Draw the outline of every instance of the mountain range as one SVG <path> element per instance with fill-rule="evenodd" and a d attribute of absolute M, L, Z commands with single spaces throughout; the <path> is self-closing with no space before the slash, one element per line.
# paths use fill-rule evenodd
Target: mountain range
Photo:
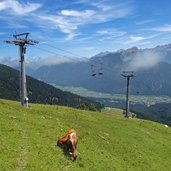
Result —
<path fill-rule="evenodd" d="M 171 77 L 170 79 L 171 71 L 171 44 L 169 44 L 147 49 L 138 49 L 137 47 L 133 47 L 129 49 L 124 50 L 122 49 L 115 52 L 106 52 L 100 53 L 93 57 L 89 59 L 81 61 L 70 61 L 62 63 L 41 66 L 30 75 L 45 82 L 63 86 L 83 87 L 90 90 L 107 93 L 114 94 L 124 94 L 126 90 L 126 79 L 123 77 L 121 75 L 123 71 L 134 71 L 134 76 L 131 80 L 131 94 L 141 93 L 141 95 L 167 95 L 171 96 Z"/>

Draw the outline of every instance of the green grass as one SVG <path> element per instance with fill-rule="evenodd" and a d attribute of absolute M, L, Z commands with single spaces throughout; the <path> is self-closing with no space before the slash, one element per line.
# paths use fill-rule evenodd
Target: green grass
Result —
<path fill-rule="evenodd" d="M 170 171 L 171 167 L 170 163 L 171 159 L 171 129 L 161 124 L 153 122 L 136 119 L 127 119 L 122 116 L 122 111 L 117 109 L 112 109 L 108 108 L 101 113 L 78 110 L 60 106 L 38 105 L 31 104 L 31 109 L 21 108 L 18 102 L 0 100 L 0 170 L 5 171 L 62 171 L 60 170 L 69 171 L 136 171 Z M 56 146 L 56 140 L 67 132 L 70 128 L 75 128 L 79 135 L 78 151 L 80 152 L 78 159 L 74 162 L 66 158 L 60 148 Z"/>

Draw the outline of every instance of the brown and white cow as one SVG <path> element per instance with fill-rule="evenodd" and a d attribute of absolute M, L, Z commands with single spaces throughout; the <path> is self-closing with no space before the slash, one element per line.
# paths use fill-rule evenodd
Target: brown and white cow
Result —
<path fill-rule="evenodd" d="M 78 137 L 77 132 L 73 129 L 72 129 L 68 131 L 65 136 L 59 139 L 58 138 L 57 145 L 65 150 L 64 151 L 65 154 L 70 156 L 74 158 L 75 161 L 78 155 L 77 148 L 78 141 Z"/>

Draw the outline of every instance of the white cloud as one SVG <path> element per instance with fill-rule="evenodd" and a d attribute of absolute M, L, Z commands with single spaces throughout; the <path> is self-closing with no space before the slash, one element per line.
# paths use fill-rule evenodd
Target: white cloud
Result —
<path fill-rule="evenodd" d="M 95 11 L 91 10 L 78 11 L 76 10 L 62 10 L 61 13 L 63 16 L 67 16 L 76 17 L 86 18 L 90 17 L 95 14 Z"/>
<path fill-rule="evenodd" d="M 3 10 L 7 8 L 7 6 L 5 2 L 4 0 L 4 2 L 0 2 L 0 10 Z"/>
<path fill-rule="evenodd" d="M 75 36 L 79 34 L 79 28 L 82 26 L 92 24 L 96 24 L 111 21 L 120 18 L 124 18 L 128 16 L 132 12 L 132 8 L 128 4 L 120 3 L 115 4 L 117 3 L 108 4 L 104 1 L 103 3 L 93 3 L 89 1 L 87 5 L 84 7 L 88 9 L 84 10 L 78 10 L 68 9 L 64 9 L 60 11 L 55 15 L 55 14 L 52 15 L 48 14 L 38 15 L 39 19 L 45 22 L 54 26 L 54 25 L 62 32 L 68 34 L 69 40 L 73 39 Z"/>
<path fill-rule="evenodd" d="M 26 67 L 26 68 L 28 67 L 34 69 L 36 69 L 40 67 L 41 66 L 45 66 L 43 65 L 49 66 L 59 64 L 65 63 L 76 62 L 87 60 L 86 58 L 77 58 L 73 57 L 59 56 L 49 56 L 51 57 L 43 58 L 27 58 L 25 59 Z M 5 65 L 17 68 L 19 65 L 19 60 L 18 58 L 6 57 L 2 57 L 4 58 L 0 58 L 0 63 Z"/>
<path fill-rule="evenodd" d="M 144 21 L 140 21 L 136 22 L 136 25 L 143 25 L 148 24 L 154 21 L 155 20 L 142 20 Z"/>
<path fill-rule="evenodd" d="M 147 39 L 146 37 L 138 36 L 130 35 L 132 36 L 129 36 L 128 40 L 124 41 L 123 44 L 133 44 L 139 42 L 140 42 Z"/>
<path fill-rule="evenodd" d="M 12 28 L 17 28 L 22 29 L 26 28 L 28 23 L 28 25 L 32 23 L 41 28 L 46 28 L 59 30 L 61 32 L 66 34 L 64 40 L 72 40 L 81 36 L 82 34 L 80 30 L 81 27 L 93 24 L 97 24 L 114 20 L 120 18 L 124 18 L 129 16 L 132 12 L 132 8 L 130 4 L 126 3 L 119 3 L 111 1 L 105 0 L 99 0 L 98 2 L 94 2 L 91 0 L 77 0 L 77 4 L 81 5 L 85 8 L 76 10 L 75 8 L 67 8 L 67 6 L 63 9 L 59 10 L 54 13 L 54 11 L 47 10 L 45 11 L 42 10 L 36 11 L 43 5 L 39 3 L 34 3 L 24 2 L 17 0 L 0 0 L 0 12 L 2 11 L 12 15 L 8 18 L 9 15 L 4 15 L 2 19 L 6 21 L 8 20 L 8 25 Z M 108 36 L 107 40 L 111 38 L 110 36 L 115 37 L 121 36 L 125 34 L 125 32 L 113 31 L 108 30 L 106 33 L 102 30 L 97 33 L 104 36 Z M 30 17 L 22 17 L 28 15 L 29 13 Z M 27 21 L 25 26 L 23 21 Z M 19 19 L 18 21 L 18 17 L 20 17 Z"/>
<path fill-rule="evenodd" d="M 60 64 L 66 63 L 77 62 L 84 61 L 88 59 L 86 58 L 79 58 L 71 57 L 63 56 L 59 56 L 55 55 L 57 56 L 52 56 L 42 59 L 37 59 L 39 60 L 34 59 L 29 61 L 27 61 L 27 66 L 31 67 L 35 68 L 33 67 L 37 68 L 41 66 L 45 66 L 44 65 L 48 66 Z"/>
<path fill-rule="evenodd" d="M 154 66 L 164 59 L 164 55 L 161 54 L 153 51 L 150 51 L 146 50 L 148 51 L 138 52 L 136 55 L 131 61 L 128 68 L 130 70 L 136 71 L 142 69 L 148 69 Z"/>
<path fill-rule="evenodd" d="M 19 65 L 19 63 L 18 59 L 10 57 L 4 57 L 0 58 L 0 63 L 1 63 L 5 65 L 11 66 L 15 66 L 15 67 Z"/>
<path fill-rule="evenodd" d="M 90 2 L 91 5 L 98 8 L 103 11 L 107 11 L 112 9 L 114 7 L 112 5 L 108 3 L 104 3 L 104 1 L 101 1 L 97 2 Z"/>
<path fill-rule="evenodd" d="M 9 27 L 12 28 L 20 29 L 24 29 L 29 28 L 27 27 L 29 26 L 18 23 L 8 22 Z"/>
<path fill-rule="evenodd" d="M 79 35 L 78 33 L 70 32 L 69 33 L 65 38 L 65 40 L 73 40 L 75 37 Z"/>
<path fill-rule="evenodd" d="M 123 31 L 111 30 L 101 30 L 97 31 L 97 35 L 98 34 L 106 36 L 110 36 L 115 37 L 122 36 L 126 34 L 127 33 Z"/>
<path fill-rule="evenodd" d="M 38 62 L 42 65 L 53 65 L 58 64 L 71 62 L 75 60 L 75 59 L 63 56 L 52 56 L 54 57 L 50 57 L 43 59 L 40 61 Z"/>
<path fill-rule="evenodd" d="M 142 40 L 147 39 L 141 36 L 130 36 L 131 41 L 134 42 L 138 42 Z"/>
<path fill-rule="evenodd" d="M 132 8 L 127 4 L 122 3 L 118 4 L 110 4 L 112 5 L 108 8 L 104 5 L 103 4 L 99 5 L 99 8 L 97 10 L 97 14 L 93 16 L 93 21 L 94 23 L 98 23 L 110 21 L 121 18 L 125 18 L 129 16 L 131 14 L 132 10 Z"/>
<path fill-rule="evenodd" d="M 171 32 L 171 23 L 170 25 L 168 24 L 162 26 L 160 27 L 152 29 L 155 31 L 164 32 Z"/>
<path fill-rule="evenodd" d="M 62 32 L 67 34 L 66 40 L 70 40 L 74 38 L 74 37 L 78 35 L 78 33 L 74 33 L 76 32 L 74 31 L 78 29 L 79 22 L 75 20 L 76 21 L 73 21 L 69 19 L 59 15 L 60 16 L 52 15 L 41 15 L 37 17 L 42 21 L 46 21 L 45 25 L 46 24 L 51 25 L 56 29 L 57 28 Z"/>
<path fill-rule="evenodd" d="M 127 32 L 123 31 L 121 31 L 114 29 L 109 29 L 105 30 L 98 30 L 96 33 L 98 37 L 100 42 L 105 42 L 103 41 L 110 40 L 115 41 L 124 36 L 124 34 L 125 36 Z"/>
<path fill-rule="evenodd" d="M 8 10 L 8 11 L 13 13 L 17 15 L 24 15 L 34 11 L 41 7 L 41 4 L 35 3 L 29 3 L 29 2 L 26 4 L 20 3 L 16 0 L 2 0 L 0 3 L 0 11 L 4 10 Z"/>

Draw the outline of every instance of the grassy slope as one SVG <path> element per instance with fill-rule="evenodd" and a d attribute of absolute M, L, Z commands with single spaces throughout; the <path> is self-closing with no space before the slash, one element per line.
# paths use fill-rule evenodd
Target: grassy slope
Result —
<path fill-rule="evenodd" d="M 0 143 L 0 167 L 2 171 L 11 170 L 29 170 L 37 171 L 41 170 L 46 171 L 65 170 L 82 171 L 105 171 L 103 170 L 120 171 L 132 170 L 139 171 L 167 171 L 171 170 L 170 160 L 171 158 L 171 129 L 157 123 L 136 119 L 126 119 L 121 116 L 122 111 L 118 110 L 110 111 L 110 110 L 105 113 L 100 113 L 77 110 L 70 108 L 57 106 L 39 105 L 32 105 L 32 109 L 25 109 L 20 107 L 19 103 L 10 101 L 0 100 Z M 62 150 L 56 146 L 56 140 L 65 134 L 68 129 L 73 127 L 79 132 L 79 141 L 78 148 L 80 155 L 75 163 L 69 160 L 63 155 Z M 117 115 L 112 115 L 113 111 Z"/>

